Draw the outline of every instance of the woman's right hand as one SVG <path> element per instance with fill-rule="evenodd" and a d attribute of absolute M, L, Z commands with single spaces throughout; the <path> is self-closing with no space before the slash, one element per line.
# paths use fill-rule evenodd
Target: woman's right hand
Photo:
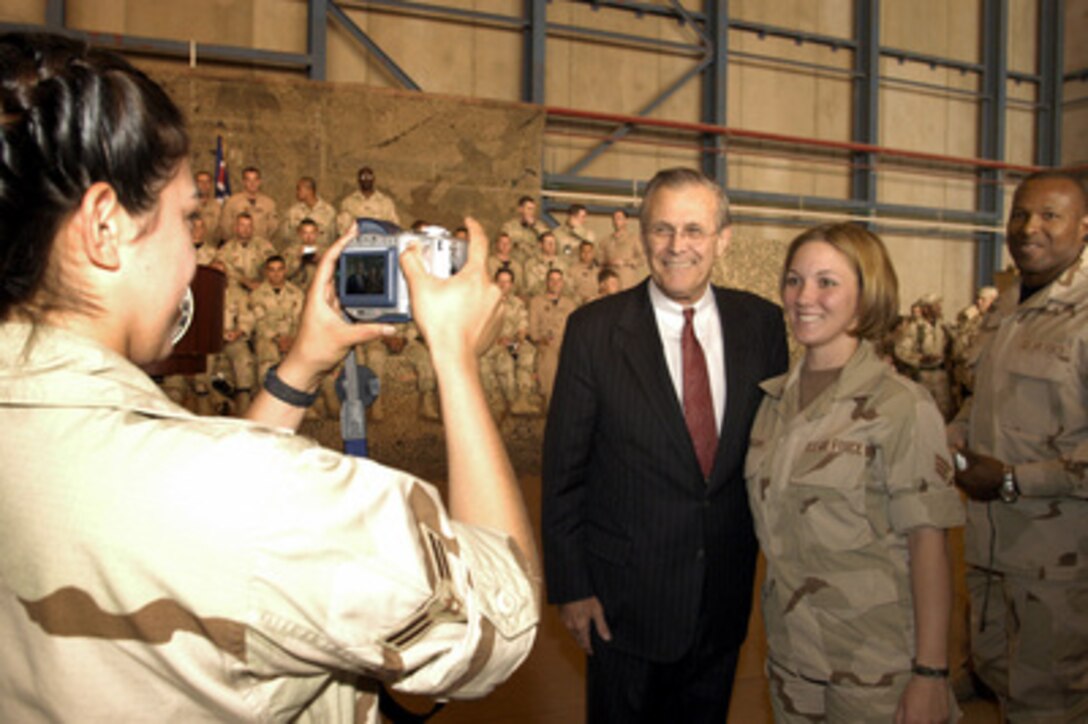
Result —
<path fill-rule="evenodd" d="M 499 330 L 498 305 L 502 295 L 497 286 L 489 279 L 486 268 L 488 241 L 479 222 L 466 217 L 465 224 L 469 231 L 469 246 L 467 262 L 461 270 L 448 279 L 435 278 L 425 269 L 417 246 L 411 246 L 400 255 L 400 263 L 410 290 L 412 314 L 429 346 L 436 369 L 447 358 L 452 360 L 474 358 L 489 347 Z"/>

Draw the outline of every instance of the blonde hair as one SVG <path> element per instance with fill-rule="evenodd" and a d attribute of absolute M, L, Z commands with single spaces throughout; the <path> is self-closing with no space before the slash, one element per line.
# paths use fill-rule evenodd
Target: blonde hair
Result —
<path fill-rule="evenodd" d="M 820 240 L 832 246 L 849 260 L 857 277 L 859 289 L 857 317 L 857 326 L 849 333 L 854 337 L 876 341 L 880 340 L 895 324 L 898 314 L 898 284 L 895 271 L 882 241 L 873 233 L 858 225 L 849 223 L 838 223 L 817 226 L 809 229 L 794 239 L 788 248 L 780 280 L 780 290 L 784 288 L 787 273 L 793 258 L 802 245 Z"/>

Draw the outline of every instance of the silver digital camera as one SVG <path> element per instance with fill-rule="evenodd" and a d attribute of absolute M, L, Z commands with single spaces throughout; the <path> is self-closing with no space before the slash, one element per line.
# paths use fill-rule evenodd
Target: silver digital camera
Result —
<path fill-rule="evenodd" d="M 356 235 L 345 247 L 339 259 L 337 275 L 337 292 L 341 307 L 351 319 L 362 322 L 406 322 L 412 319 L 408 288 L 399 264 L 399 256 L 411 243 L 418 245 L 425 268 L 435 277 L 447 278 L 458 272 L 467 260 L 467 242 L 452 236 L 445 228 L 427 225 L 420 232 L 402 231 L 395 225 L 388 222 L 365 218 L 356 220 Z"/>

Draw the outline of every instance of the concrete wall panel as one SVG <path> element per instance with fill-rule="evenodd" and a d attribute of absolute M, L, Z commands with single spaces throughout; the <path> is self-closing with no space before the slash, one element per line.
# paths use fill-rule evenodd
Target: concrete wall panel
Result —
<path fill-rule="evenodd" d="M 1036 73 L 1038 68 L 1038 0 L 1009 0 L 1008 9 L 1008 21 L 1009 31 L 1007 49 L 1009 70 L 1027 73 Z"/>
<path fill-rule="evenodd" d="M 210 169 L 216 134 L 225 137 L 233 180 L 238 183 L 242 167 L 252 164 L 262 168 L 265 189 L 282 208 L 293 202 L 294 181 L 301 175 L 315 175 L 322 196 L 334 203 L 354 189 L 356 168 L 367 163 L 375 169 L 378 185 L 395 199 L 404 225 L 418 218 L 452 227 L 460 224 L 463 214 L 475 215 L 492 230 L 507 217 L 521 194 L 539 194 L 540 177 L 539 152 L 544 114 L 532 107 L 372 89 L 328 83 L 290 82 L 251 83 L 193 73 L 158 76 L 189 116 L 193 140 L 195 169 Z"/>

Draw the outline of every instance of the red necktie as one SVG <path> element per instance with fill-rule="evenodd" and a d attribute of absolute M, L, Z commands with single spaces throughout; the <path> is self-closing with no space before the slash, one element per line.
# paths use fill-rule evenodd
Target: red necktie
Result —
<path fill-rule="evenodd" d="M 683 373 L 683 400 L 684 416 L 704 477 L 709 477 L 716 452 L 718 440 L 706 361 L 702 348 L 695 335 L 692 320 L 695 310 L 689 307 L 683 311 L 684 323 L 681 338 Z"/>

